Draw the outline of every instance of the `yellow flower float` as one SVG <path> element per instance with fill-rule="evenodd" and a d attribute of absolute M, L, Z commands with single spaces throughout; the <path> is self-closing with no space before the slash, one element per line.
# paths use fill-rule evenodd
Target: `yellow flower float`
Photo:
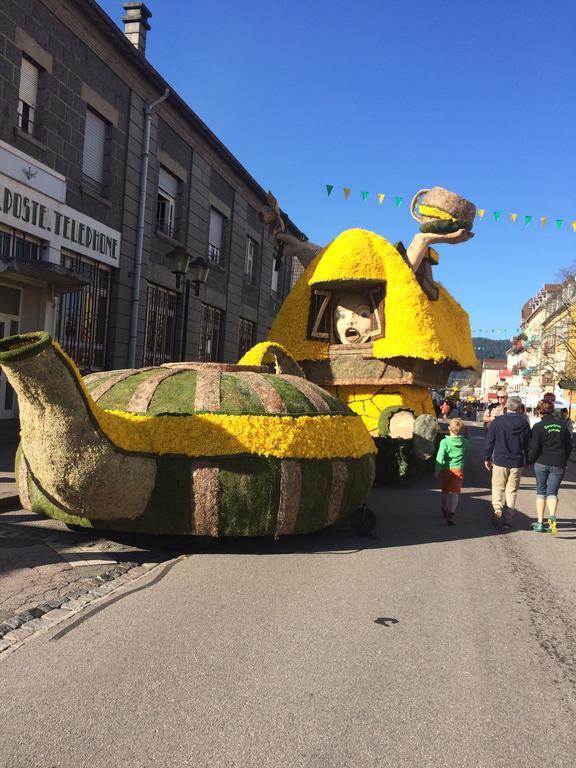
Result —
<path fill-rule="evenodd" d="M 432 452 L 437 429 L 429 388 L 445 387 L 450 371 L 476 367 L 477 362 L 473 347 L 468 315 L 449 293 L 433 279 L 432 269 L 438 262 L 438 253 L 430 246 L 443 243 L 456 244 L 470 239 L 475 206 L 454 193 L 437 187 L 418 192 L 412 203 L 412 213 L 420 223 L 420 230 L 406 249 L 401 242 L 394 245 L 378 234 L 361 229 L 351 229 L 342 233 L 324 248 L 298 240 L 284 233 L 273 198 L 262 216 L 277 238 L 286 258 L 297 257 L 305 267 L 304 272 L 284 302 L 269 333 L 269 341 L 281 344 L 300 365 L 308 379 L 333 393 L 361 416 L 372 437 L 414 441 L 413 445 L 424 460 Z M 249 352 L 242 362 L 251 364 Z"/>

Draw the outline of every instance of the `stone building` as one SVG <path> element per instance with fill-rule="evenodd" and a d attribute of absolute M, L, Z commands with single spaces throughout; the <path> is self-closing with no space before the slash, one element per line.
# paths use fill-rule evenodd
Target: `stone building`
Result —
<path fill-rule="evenodd" d="M 264 189 L 148 62 L 144 54 L 150 14 L 144 3 L 124 3 L 123 32 L 93 0 L 5 0 L 0 10 L 0 336 L 41 329 L 51 332 L 84 371 L 152 365 L 182 359 L 235 361 L 248 347 L 264 337 L 291 283 L 291 264 L 276 257 L 257 214 L 267 198 Z M 17 415 L 12 391 L 0 378 L 0 420 Z M 193 281 L 203 260 L 211 267 L 205 284 Z M 303 236 L 290 222 L 292 235 Z"/>

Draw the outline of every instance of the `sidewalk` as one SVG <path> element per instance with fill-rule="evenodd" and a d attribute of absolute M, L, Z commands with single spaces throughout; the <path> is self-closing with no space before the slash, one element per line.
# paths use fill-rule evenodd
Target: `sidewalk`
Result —
<path fill-rule="evenodd" d="M 19 423 L 15 421 L 11 421 L 4 424 L 0 423 L 0 513 L 5 509 L 11 508 L 13 509 L 19 506 L 19 501 L 14 471 L 14 460 L 19 441 Z"/>

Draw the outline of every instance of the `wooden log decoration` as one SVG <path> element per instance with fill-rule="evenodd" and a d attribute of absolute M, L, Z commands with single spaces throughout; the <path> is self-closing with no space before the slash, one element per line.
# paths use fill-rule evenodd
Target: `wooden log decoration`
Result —
<path fill-rule="evenodd" d="M 269 373 L 264 367 L 187 363 L 93 374 L 82 380 L 76 367 L 45 333 L 35 333 L 0 340 L 0 364 L 18 394 L 21 407 L 22 439 L 17 472 L 23 506 L 74 525 L 147 533 L 213 536 L 271 536 L 316 531 L 346 517 L 365 501 L 374 478 L 374 444 L 360 417 L 334 396 L 300 376 Z M 298 365 L 283 357 L 283 366 L 298 373 Z"/>

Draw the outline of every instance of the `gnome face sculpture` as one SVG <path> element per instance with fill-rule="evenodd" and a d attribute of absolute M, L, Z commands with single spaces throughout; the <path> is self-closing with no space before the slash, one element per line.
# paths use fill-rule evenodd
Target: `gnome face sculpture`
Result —
<path fill-rule="evenodd" d="M 337 295 L 336 300 L 336 307 L 334 311 L 334 330 L 337 343 L 348 344 L 366 343 L 370 340 L 373 328 L 373 311 L 368 297 L 360 293 L 347 292 Z"/>

